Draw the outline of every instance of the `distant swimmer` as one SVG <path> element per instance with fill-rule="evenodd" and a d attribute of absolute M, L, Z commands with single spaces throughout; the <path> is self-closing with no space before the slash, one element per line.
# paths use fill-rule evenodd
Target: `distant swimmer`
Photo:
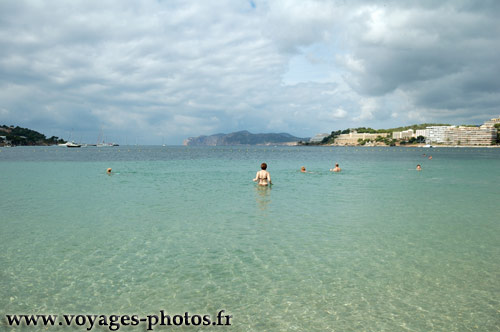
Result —
<path fill-rule="evenodd" d="M 270 184 L 272 184 L 270 174 L 267 170 L 266 172 L 267 166 L 267 164 L 266 163 L 262 163 L 261 166 L 261 170 L 256 173 L 256 175 L 255 179 L 253 179 L 254 182 L 258 181 L 258 185 L 262 186 L 266 186 Z"/>
<path fill-rule="evenodd" d="M 305 166 L 302 166 L 301 168 L 301 172 L 306 173 L 306 169 Z"/>
<path fill-rule="evenodd" d="M 335 168 L 329 170 L 335 172 L 340 172 L 341 170 L 341 168 L 340 168 L 338 163 L 336 163 L 335 166 Z"/>
<path fill-rule="evenodd" d="M 432 156 L 429 156 L 428 159 L 431 160 L 432 158 Z"/>
<path fill-rule="evenodd" d="M 107 174 L 111 174 L 112 170 L 112 168 L 107 168 L 106 172 Z"/>
<path fill-rule="evenodd" d="M 422 169 L 420 164 L 418 164 L 416 168 L 417 171 L 421 171 Z"/>

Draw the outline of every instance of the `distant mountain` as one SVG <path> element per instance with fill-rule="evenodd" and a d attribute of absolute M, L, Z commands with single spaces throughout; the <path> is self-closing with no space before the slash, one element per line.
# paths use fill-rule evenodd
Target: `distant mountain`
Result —
<path fill-rule="evenodd" d="M 242 131 L 226 134 L 217 134 L 206 136 L 190 137 L 184 141 L 183 145 L 196 146 L 208 146 L 241 145 L 268 145 L 272 144 L 281 145 L 294 145 L 299 141 L 308 141 L 310 138 L 302 138 L 296 137 L 287 133 L 269 133 L 253 134 L 245 130 L 246 131 Z"/>

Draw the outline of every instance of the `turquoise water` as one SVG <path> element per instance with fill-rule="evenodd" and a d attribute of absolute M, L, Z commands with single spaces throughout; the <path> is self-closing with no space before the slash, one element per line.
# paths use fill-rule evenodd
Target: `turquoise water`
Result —
<path fill-rule="evenodd" d="M 213 315 L 222 308 L 233 315 L 231 326 L 203 330 L 241 331 L 500 331 L 500 149 L 436 148 L 250 147 L 130 147 L 69 149 L 57 147 L 0 148 L 0 314 L 157 314 L 161 309 L 173 314 L 188 312 Z M 267 161 L 274 185 L 270 189 L 256 187 L 252 180 L 262 161 Z M 327 171 L 340 162 L 341 174 Z M 301 174 L 298 169 L 304 165 L 313 173 Z M 6 326 L 2 316 L 0 330 L 16 331 Z M 113 167 L 113 176 L 105 175 L 106 167 Z M 415 171 L 416 164 L 422 164 L 422 172 Z M 156 327 L 160 332 L 172 327 Z M 194 327 L 179 330 L 202 330 Z M 30 331 L 46 329 L 29 327 Z M 430 161 L 423 154 L 434 156 Z"/>

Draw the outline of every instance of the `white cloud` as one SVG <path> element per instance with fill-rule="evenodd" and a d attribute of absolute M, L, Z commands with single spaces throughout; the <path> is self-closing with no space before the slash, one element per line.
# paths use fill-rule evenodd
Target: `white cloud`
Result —
<path fill-rule="evenodd" d="M 361 112 L 358 116 L 354 118 L 354 121 L 361 121 L 372 120 L 374 117 L 374 112 L 377 110 L 378 104 L 375 98 L 365 98 L 367 99 L 362 99 L 360 100 L 361 108 Z"/>
<path fill-rule="evenodd" d="M 341 119 L 347 117 L 348 113 L 343 109 L 341 108 L 337 108 L 333 113 L 333 117 L 337 119 Z"/>

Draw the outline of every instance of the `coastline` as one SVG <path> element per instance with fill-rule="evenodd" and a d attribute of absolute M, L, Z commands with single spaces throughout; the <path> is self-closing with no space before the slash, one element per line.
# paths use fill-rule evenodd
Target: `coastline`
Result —
<path fill-rule="evenodd" d="M 425 149 L 439 148 L 443 147 L 444 148 L 500 148 L 500 145 L 481 146 L 479 145 L 434 145 L 431 147 L 427 147 L 424 145 L 397 145 L 393 146 L 385 145 L 346 145 L 326 144 L 322 145 L 315 145 L 317 146 L 325 146 L 348 147 L 387 147 L 389 148 L 394 147 L 417 148 L 427 148 Z M 311 146 L 316 146 L 314 145 L 308 145 Z"/>

